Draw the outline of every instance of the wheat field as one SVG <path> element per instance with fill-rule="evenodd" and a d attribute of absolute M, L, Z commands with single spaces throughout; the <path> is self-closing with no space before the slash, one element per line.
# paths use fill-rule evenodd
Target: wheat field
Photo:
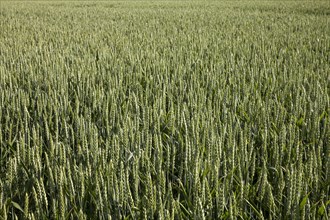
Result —
<path fill-rule="evenodd" d="M 326 1 L 146 1 L 0 1 L 0 219 L 231 219 L 330 219 L 330 209 L 330 3 Z"/>

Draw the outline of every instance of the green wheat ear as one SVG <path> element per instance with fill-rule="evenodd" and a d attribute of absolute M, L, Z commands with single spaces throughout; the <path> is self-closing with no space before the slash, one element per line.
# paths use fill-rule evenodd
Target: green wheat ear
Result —
<path fill-rule="evenodd" d="M 26 192 L 25 197 L 24 210 L 24 214 L 25 218 L 28 218 L 29 214 L 29 197 L 27 193 Z"/>

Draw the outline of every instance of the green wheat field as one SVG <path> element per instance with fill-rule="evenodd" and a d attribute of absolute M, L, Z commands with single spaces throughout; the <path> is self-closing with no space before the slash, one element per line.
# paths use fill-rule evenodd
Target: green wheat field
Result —
<path fill-rule="evenodd" d="M 126 1 L 0 1 L 0 219 L 78 219 L 192 219 L 196 220 L 211 219 L 330 219 L 330 1 L 133 1 Z"/>

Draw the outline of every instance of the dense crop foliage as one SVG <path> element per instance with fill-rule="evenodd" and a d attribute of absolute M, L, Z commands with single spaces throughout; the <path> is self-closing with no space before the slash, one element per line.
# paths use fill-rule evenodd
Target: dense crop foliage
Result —
<path fill-rule="evenodd" d="M 123 219 L 312 219 L 329 218 L 330 185 L 330 55 L 329 2 L 217 2 L 213 1 L 157 2 L 132 1 L 128 2 L 0 2 L 0 216 L 4 219 Z"/>

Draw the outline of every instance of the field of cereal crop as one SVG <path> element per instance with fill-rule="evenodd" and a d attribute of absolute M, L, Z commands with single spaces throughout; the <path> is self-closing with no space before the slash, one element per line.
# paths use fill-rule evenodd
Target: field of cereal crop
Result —
<path fill-rule="evenodd" d="M 330 5 L 328 1 L 157 1 L 0 1 L 0 219 L 272 219 L 330 219 Z"/>

